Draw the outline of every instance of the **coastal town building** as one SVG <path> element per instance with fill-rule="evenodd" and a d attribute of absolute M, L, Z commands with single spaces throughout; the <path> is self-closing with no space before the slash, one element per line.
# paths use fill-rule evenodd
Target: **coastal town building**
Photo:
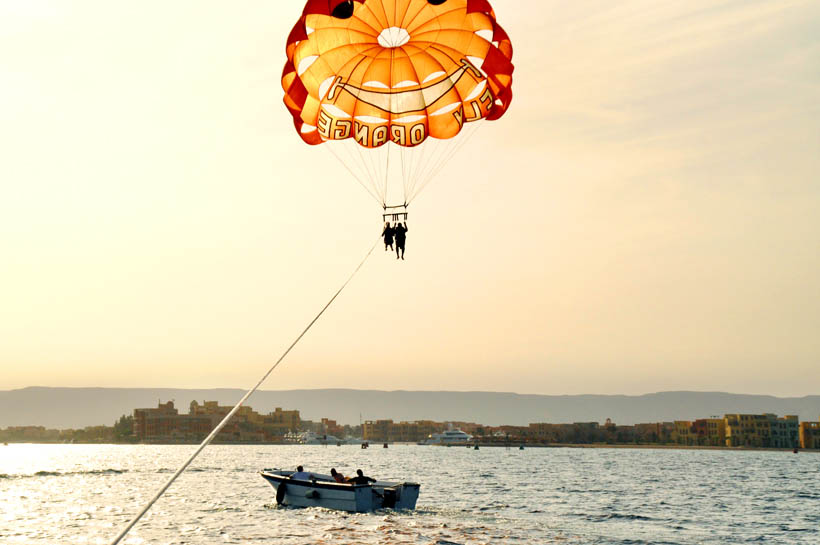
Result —
<path fill-rule="evenodd" d="M 233 408 L 230 406 L 221 406 L 215 401 L 206 401 L 201 404 L 196 401 L 190 402 L 188 414 L 179 414 L 172 400 L 153 408 L 135 409 L 133 416 L 133 433 L 138 441 L 188 441 L 204 439 Z M 232 442 L 256 442 L 277 441 L 290 431 L 298 431 L 300 422 L 299 411 L 284 411 L 279 408 L 265 416 L 255 411 L 250 407 L 242 406 L 216 437 L 217 441 Z"/>
<path fill-rule="evenodd" d="M 79 429 L 49 429 L 42 426 L 13 426 L 0 430 L 0 442 L 48 443 L 70 443 L 74 442 L 89 443 L 112 443 L 117 440 L 114 427 L 104 426 L 89 426 Z"/>
<path fill-rule="evenodd" d="M 559 425 L 547 423 L 532 423 L 529 425 L 528 436 L 533 442 L 544 443 L 553 443 L 558 442 L 557 440 L 559 436 Z"/>
<path fill-rule="evenodd" d="M 324 435 L 331 435 L 340 438 L 344 436 L 344 430 L 343 426 L 339 426 L 336 420 L 326 418 L 322 418 L 319 432 Z"/>
<path fill-rule="evenodd" d="M 672 442 L 675 435 L 675 424 L 671 422 L 643 423 L 632 425 L 617 425 L 608 418 L 606 423 L 602 426 L 597 423 L 576 423 L 568 424 L 534 423 L 530 424 L 523 437 L 531 442 L 545 444 L 555 444 L 620 443 L 628 443 L 643 444 Z"/>
<path fill-rule="evenodd" d="M 770 447 L 775 448 L 795 448 L 799 446 L 799 420 L 797 415 L 787 415 L 782 418 L 778 418 L 773 415 L 766 414 L 770 417 L 771 429 L 771 434 Z"/>
<path fill-rule="evenodd" d="M 363 423 L 363 439 L 366 441 L 389 441 L 390 433 L 390 429 L 393 424 L 393 420 L 378 420 L 372 421 L 368 420 Z"/>
<path fill-rule="evenodd" d="M 135 409 L 133 415 L 133 428 L 134 434 L 139 441 L 164 440 L 183 440 L 207 435 L 215 427 L 210 416 L 196 415 L 180 415 L 172 400 L 165 403 L 158 403 L 157 408 L 147 408 Z"/>
<path fill-rule="evenodd" d="M 634 425 L 635 435 L 635 441 L 643 444 L 650 443 L 666 443 L 670 442 L 674 431 L 674 422 L 659 422 L 657 423 L 643 423 Z"/>
<path fill-rule="evenodd" d="M 676 444 L 683 445 L 695 445 L 696 443 L 695 437 L 696 437 L 692 431 L 692 421 L 675 421 L 674 424 L 675 427 L 673 436 L 673 440 Z"/>
<path fill-rule="evenodd" d="M 300 412 L 297 410 L 284 410 L 277 406 L 274 411 L 269 413 L 263 417 L 263 424 L 271 427 L 280 431 L 282 436 L 288 432 L 295 432 L 299 430 L 301 426 Z"/>
<path fill-rule="evenodd" d="M 367 441 L 376 442 L 419 442 L 427 440 L 433 434 L 442 432 L 449 429 L 458 429 L 469 435 L 480 437 L 485 437 L 489 440 L 496 438 L 500 441 L 512 432 L 518 436 L 529 428 L 524 427 L 508 426 L 491 427 L 469 422 L 437 422 L 429 420 L 407 421 L 395 422 L 387 418 L 387 420 L 364 421 L 362 428 L 362 438 Z"/>
<path fill-rule="evenodd" d="M 696 428 L 695 432 L 698 436 L 699 440 L 699 444 L 710 446 L 724 446 L 726 437 L 726 422 L 724 418 L 709 418 L 695 421 Z"/>
<path fill-rule="evenodd" d="M 698 419 L 694 421 L 674 421 L 675 429 L 673 435 L 673 442 L 680 445 L 697 446 L 726 446 L 726 418 L 708 418 L 706 419 Z"/>
<path fill-rule="evenodd" d="M 365 441 L 380 442 L 418 442 L 426 440 L 431 434 L 441 432 L 449 428 L 450 424 L 424 420 L 408 422 L 394 422 L 388 418 L 387 420 L 365 421 L 362 428 L 362 436 Z"/>
<path fill-rule="evenodd" d="M 691 431 L 694 440 L 693 444 L 701 446 L 725 446 L 726 436 L 726 420 L 723 418 L 709 418 L 705 419 L 698 419 L 692 422 L 692 427 Z"/>
<path fill-rule="evenodd" d="M 1 431 L 0 437 L 4 440 L 11 439 L 11 440 L 33 442 L 49 442 L 59 440 L 61 436 L 61 431 L 56 429 L 48 429 L 42 426 L 11 426 Z"/>
<path fill-rule="evenodd" d="M 797 416 L 790 415 L 780 418 L 770 413 L 763 414 L 725 414 L 725 446 L 736 447 L 740 446 L 770 448 L 793 448 L 799 446 L 799 422 Z"/>
<path fill-rule="evenodd" d="M 249 407 L 241 407 L 215 438 L 221 442 L 297 442 L 299 434 L 307 431 L 340 438 L 355 437 L 372 442 L 423 442 L 435 434 L 450 430 L 460 430 L 473 442 L 490 445 L 643 444 L 749 448 L 820 449 L 820 422 L 799 422 L 798 416 L 790 415 L 781 418 L 774 414 L 727 414 L 722 418 L 711 417 L 703 419 L 620 425 L 607 418 L 603 425 L 596 422 L 583 422 L 556 424 L 543 422 L 522 426 L 510 425 L 490 426 L 467 422 L 369 420 L 358 426 L 340 425 L 336 420 L 324 418 L 316 422 L 301 420 L 299 410 L 284 410 L 280 407 L 267 414 L 261 414 Z M 191 401 L 188 414 L 180 414 L 173 401 L 158 402 L 156 407 L 135 409 L 132 416 L 122 416 L 113 426 L 92 426 L 75 430 L 55 430 L 37 426 L 22 426 L 0 429 L 0 442 L 191 442 L 203 440 L 233 408 L 214 401 Z"/>
<path fill-rule="evenodd" d="M 816 422 L 801 422 L 799 428 L 799 435 L 800 447 L 804 449 L 820 449 L 820 421 Z"/>

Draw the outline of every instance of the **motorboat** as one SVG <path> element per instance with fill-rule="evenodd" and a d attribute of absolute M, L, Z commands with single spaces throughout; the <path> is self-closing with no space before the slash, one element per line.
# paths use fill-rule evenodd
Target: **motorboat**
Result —
<path fill-rule="evenodd" d="M 329 475 L 311 473 L 311 480 L 292 479 L 291 475 L 296 472 L 288 470 L 266 469 L 259 473 L 276 491 L 277 504 L 296 507 L 321 507 L 352 512 L 366 512 L 384 508 L 411 510 L 415 508 L 420 489 L 418 483 L 379 481 L 368 484 L 338 483 Z"/>
<path fill-rule="evenodd" d="M 428 439 L 420 444 L 431 445 L 443 445 L 464 444 L 468 444 L 474 437 L 458 429 L 454 429 L 452 430 L 447 430 L 441 433 L 435 433 L 428 436 Z"/>

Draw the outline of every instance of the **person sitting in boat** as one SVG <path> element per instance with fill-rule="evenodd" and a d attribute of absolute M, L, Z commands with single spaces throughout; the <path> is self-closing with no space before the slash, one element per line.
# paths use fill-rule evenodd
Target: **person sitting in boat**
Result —
<path fill-rule="evenodd" d="M 354 484 L 368 484 L 372 482 L 376 482 L 376 479 L 369 477 L 364 475 L 362 469 L 357 469 L 357 476 L 348 479 L 347 482 Z"/>
<path fill-rule="evenodd" d="M 331 475 L 336 482 L 339 483 L 346 483 L 347 479 L 340 473 L 335 470 L 335 468 L 331 468 Z"/>
<path fill-rule="evenodd" d="M 302 465 L 298 465 L 295 473 L 291 474 L 290 479 L 306 480 L 311 480 L 313 477 L 311 473 L 305 472 Z"/>

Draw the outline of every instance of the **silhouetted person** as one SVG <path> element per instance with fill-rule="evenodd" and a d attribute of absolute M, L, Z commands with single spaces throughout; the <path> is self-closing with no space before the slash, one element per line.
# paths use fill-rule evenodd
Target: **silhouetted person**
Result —
<path fill-rule="evenodd" d="M 339 473 L 334 469 L 336 468 L 332 468 L 331 471 L 331 475 L 336 482 L 339 483 L 345 483 L 346 481 L 345 477 L 340 473 Z"/>
<path fill-rule="evenodd" d="M 389 247 L 392 252 L 393 248 L 393 240 L 395 232 L 394 228 L 390 226 L 390 222 L 386 222 L 382 235 L 384 239 L 385 247 L 385 252 Z"/>
<path fill-rule="evenodd" d="M 347 481 L 353 484 L 368 484 L 372 482 L 376 482 L 376 479 L 369 477 L 364 475 L 362 469 L 357 469 L 357 476 L 351 478 Z"/>
<path fill-rule="evenodd" d="M 401 258 L 403 261 L 404 257 L 406 234 L 408 230 L 405 222 L 404 224 L 400 223 L 397 223 L 394 229 L 394 233 L 396 244 L 396 249 L 397 259 Z"/>

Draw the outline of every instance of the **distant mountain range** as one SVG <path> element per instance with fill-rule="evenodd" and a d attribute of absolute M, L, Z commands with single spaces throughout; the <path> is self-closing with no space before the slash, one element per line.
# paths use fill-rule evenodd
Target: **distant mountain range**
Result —
<path fill-rule="evenodd" d="M 325 416 L 343 424 L 357 424 L 361 420 L 389 419 L 402 420 L 470 421 L 489 425 L 526 425 L 533 422 L 563 423 L 589 421 L 603 422 L 608 418 L 619 424 L 695 419 L 728 413 L 755 413 L 796 414 L 803 420 L 817 421 L 820 416 L 820 395 L 792 398 L 710 392 L 665 392 L 636 396 L 614 395 L 578 395 L 554 396 L 491 392 L 389 391 L 337 389 L 259 391 L 247 403 L 259 412 L 268 413 L 276 407 L 300 410 L 303 419 L 318 420 Z M 0 392 L 0 427 L 28 425 L 39 425 L 51 428 L 77 428 L 93 425 L 111 425 L 120 415 L 132 413 L 134 408 L 156 407 L 158 401 L 174 400 L 181 413 L 187 413 L 191 400 L 214 400 L 226 405 L 236 403 L 245 392 L 237 389 L 69 388 L 31 387 Z"/>

